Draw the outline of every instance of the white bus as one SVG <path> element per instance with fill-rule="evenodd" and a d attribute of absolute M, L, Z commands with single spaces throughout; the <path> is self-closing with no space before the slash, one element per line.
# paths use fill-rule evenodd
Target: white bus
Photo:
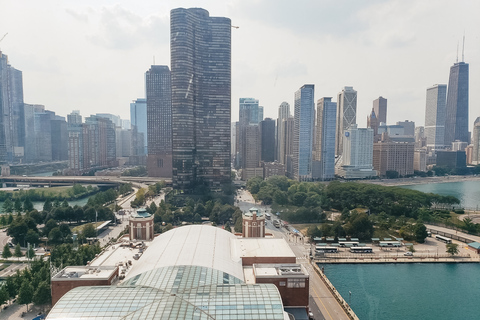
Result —
<path fill-rule="evenodd" d="M 370 247 L 351 247 L 350 250 L 350 252 L 355 253 L 373 253 L 373 249 Z"/>
<path fill-rule="evenodd" d="M 320 246 L 316 246 L 315 251 L 317 253 L 338 253 L 338 248 L 336 247 Z"/>
<path fill-rule="evenodd" d="M 265 216 L 266 220 L 271 220 L 271 215 L 269 213 L 265 213 Z"/>
<path fill-rule="evenodd" d="M 450 238 L 439 235 L 436 235 L 435 237 L 436 239 L 445 243 L 448 244 L 452 243 L 452 240 Z"/>
<path fill-rule="evenodd" d="M 280 228 L 281 224 L 279 220 L 273 220 L 273 224 L 276 228 Z"/>

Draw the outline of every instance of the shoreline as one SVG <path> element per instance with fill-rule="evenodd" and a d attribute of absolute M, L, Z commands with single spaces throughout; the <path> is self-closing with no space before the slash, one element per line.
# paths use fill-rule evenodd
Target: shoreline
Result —
<path fill-rule="evenodd" d="M 480 181 L 480 176 L 437 176 L 433 177 L 424 177 L 408 178 L 388 179 L 366 180 L 359 180 L 360 183 L 373 184 L 385 186 L 394 186 L 417 185 L 435 183 L 461 182 L 466 181 Z"/>

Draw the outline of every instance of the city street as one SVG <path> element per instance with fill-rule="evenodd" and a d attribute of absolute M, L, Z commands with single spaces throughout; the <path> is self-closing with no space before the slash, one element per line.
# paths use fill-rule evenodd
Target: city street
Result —
<path fill-rule="evenodd" d="M 311 303 L 310 308 L 314 315 L 315 319 L 339 320 L 348 318 L 346 314 L 320 278 L 316 273 L 309 261 L 310 244 L 304 242 L 304 237 L 294 235 L 284 227 L 277 228 L 273 226 L 272 222 L 276 217 L 275 213 L 272 213 L 270 206 L 262 205 L 257 203 L 249 192 L 245 190 L 238 190 L 236 200 L 236 205 L 244 212 L 248 211 L 251 207 L 255 207 L 261 210 L 262 212 L 272 214 L 271 221 L 266 220 L 266 233 L 270 233 L 276 238 L 284 238 L 290 246 L 297 258 L 297 263 L 302 264 L 307 270 L 310 276 L 310 302 L 314 301 L 314 304 Z"/>

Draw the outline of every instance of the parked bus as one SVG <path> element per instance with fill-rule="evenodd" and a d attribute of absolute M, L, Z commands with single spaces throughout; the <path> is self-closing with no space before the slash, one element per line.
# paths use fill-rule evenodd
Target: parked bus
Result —
<path fill-rule="evenodd" d="M 269 213 L 265 213 L 265 216 L 266 220 L 271 220 L 271 215 Z"/>
<path fill-rule="evenodd" d="M 355 253 L 373 253 L 373 249 L 370 247 L 351 247 L 350 250 L 350 252 Z"/>
<path fill-rule="evenodd" d="M 382 247 L 401 247 L 402 243 L 399 241 L 379 241 L 379 246 Z"/>
<path fill-rule="evenodd" d="M 340 248 L 341 247 L 357 247 L 359 246 L 359 242 L 353 241 L 339 241 Z"/>
<path fill-rule="evenodd" d="M 338 253 L 338 248 L 336 247 L 320 246 L 316 246 L 315 251 L 317 253 Z"/>
<path fill-rule="evenodd" d="M 435 237 L 436 239 L 445 243 L 448 244 L 452 243 L 452 240 L 450 238 L 439 235 L 436 235 Z"/>

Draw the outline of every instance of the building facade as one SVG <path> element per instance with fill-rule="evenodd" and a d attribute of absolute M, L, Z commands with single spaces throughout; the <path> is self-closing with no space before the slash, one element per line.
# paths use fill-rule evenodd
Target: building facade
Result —
<path fill-rule="evenodd" d="M 354 90 L 353 87 L 346 87 L 338 94 L 337 105 L 337 121 L 336 128 L 337 132 L 336 137 L 336 155 L 341 155 L 343 151 L 343 139 L 344 131 L 349 128 L 349 126 L 356 123 L 357 101 L 357 91 Z"/>
<path fill-rule="evenodd" d="M 331 101 L 331 97 L 325 97 L 317 100 L 317 113 L 316 136 L 315 161 L 319 161 L 320 165 L 319 176 L 312 178 L 323 180 L 332 180 L 335 176 L 335 146 L 336 124 L 336 115 L 337 107 L 336 103 Z"/>
<path fill-rule="evenodd" d="M 284 127 L 282 123 L 284 119 L 288 119 L 290 116 L 290 105 L 285 101 L 281 103 L 278 109 L 277 127 L 276 138 L 276 160 L 283 164 L 287 163 L 286 162 L 286 155 L 285 151 L 286 149 L 285 140 Z"/>
<path fill-rule="evenodd" d="M 377 171 L 379 176 L 386 176 L 388 171 L 396 171 L 401 176 L 410 175 L 414 173 L 413 165 L 414 161 L 415 141 L 395 141 L 389 138 L 388 133 L 384 133 L 381 140 L 373 145 L 373 168 Z"/>
<path fill-rule="evenodd" d="M 273 162 L 275 159 L 275 120 L 270 118 L 266 118 L 260 122 L 261 143 L 261 161 L 268 162 Z"/>
<path fill-rule="evenodd" d="M 480 117 L 477 117 L 474 123 L 473 131 L 472 136 L 472 159 L 471 163 L 476 165 L 480 163 Z"/>
<path fill-rule="evenodd" d="M 180 8 L 171 10 L 171 73 L 172 95 L 173 173 L 173 188 L 188 190 L 193 188 L 196 184 L 200 184 L 215 188 L 231 180 L 230 130 L 231 112 L 231 23 L 230 19 L 222 17 L 210 17 L 208 11 L 200 8 L 193 8 L 189 9 Z"/>
<path fill-rule="evenodd" d="M 293 176 L 295 180 L 304 181 L 312 180 L 312 157 L 314 133 L 315 112 L 314 107 L 314 85 L 310 84 L 306 84 L 299 89 L 295 94 L 294 115 L 293 149 Z"/>
<path fill-rule="evenodd" d="M 336 173 L 337 175 L 346 179 L 360 179 L 377 176 L 377 173 L 373 167 L 373 151 L 374 131 L 370 128 L 358 128 L 356 124 L 352 124 L 344 133 L 343 152 L 341 165 L 337 168 Z"/>
<path fill-rule="evenodd" d="M 450 72 L 446 104 L 445 135 L 444 143 L 449 149 L 453 141 L 457 140 L 469 143 L 468 120 L 469 96 L 469 65 L 464 62 L 457 62 L 450 68 Z"/>
<path fill-rule="evenodd" d="M 147 126 L 147 99 L 140 98 L 130 103 L 130 116 L 131 130 L 132 152 L 132 156 L 137 157 L 145 157 L 148 153 Z"/>
<path fill-rule="evenodd" d="M 373 103 L 373 110 L 375 113 L 379 122 L 386 123 L 387 123 L 387 99 L 380 96 L 380 97 L 374 100 Z"/>
<path fill-rule="evenodd" d="M 147 144 L 148 148 L 147 165 L 147 171 L 149 176 L 171 178 L 173 169 L 172 164 L 173 159 L 172 132 L 172 102 L 171 79 L 171 74 L 168 66 L 152 65 L 145 75 L 147 124 Z"/>
<path fill-rule="evenodd" d="M 446 100 L 447 86 L 443 84 L 437 84 L 427 89 L 426 98 L 425 128 L 424 128 L 427 146 L 427 147 L 436 150 L 445 148 L 445 127 L 446 105 Z"/>
<path fill-rule="evenodd" d="M 5 163 L 9 163 L 23 161 L 23 152 L 15 152 L 15 148 L 24 148 L 25 144 L 25 140 L 23 88 L 23 81 L 22 72 L 16 69 L 9 64 L 8 57 L 0 51 L 0 162 Z M 19 153 L 22 155 L 18 157 Z"/>

